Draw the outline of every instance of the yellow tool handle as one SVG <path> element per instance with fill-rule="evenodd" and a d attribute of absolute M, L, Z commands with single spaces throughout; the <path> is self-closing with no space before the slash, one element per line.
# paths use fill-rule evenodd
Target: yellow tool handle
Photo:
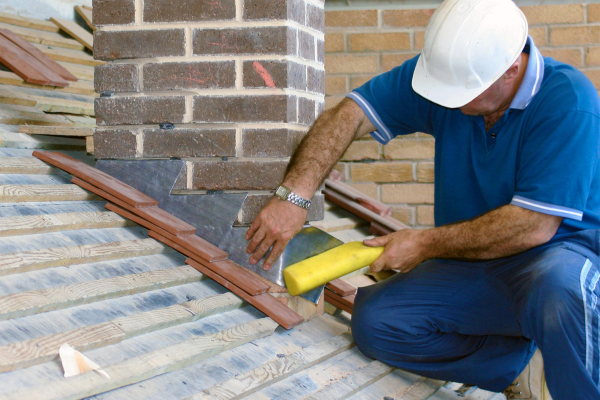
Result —
<path fill-rule="evenodd" d="M 288 293 L 294 296 L 304 293 L 328 282 L 364 267 L 370 265 L 380 256 L 385 247 L 372 247 L 366 246 L 361 242 L 357 241 L 347 243 L 339 246 L 315 256 L 296 263 L 288 267 L 283 270 L 283 275 Z"/>

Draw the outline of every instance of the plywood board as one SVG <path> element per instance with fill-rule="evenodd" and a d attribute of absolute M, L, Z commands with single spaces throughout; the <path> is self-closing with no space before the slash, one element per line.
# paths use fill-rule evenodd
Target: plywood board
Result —
<path fill-rule="evenodd" d="M 0 157 L 0 174 L 38 174 L 45 175 L 62 173 L 58 168 L 52 167 L 33 157 Z M 3 223 L 0 221 L 0 231 L 3 229 Z"/>
<path fill-rule="evenodd" d="M 80 43 L 93 52 L 93 37 L 90 33 L 74 22 L 59 18 L 51 17 L 50 21 L 56 24 L 60 28 L 71 36 Z"/>
<path fill-rule="evenodd" d="M 89 137 L 93 136 L 94 132 L 94 128 L 76 127 L 62 127 L 46 126 L 24 125 L 19 125 L 19 132 L 34 135 L 66 136 L 79 137 Z"/>
<path fill-rule="evenodd" d="M 104 61 L 96 60 L 90 55 L 83 51 L 70 50 L 62 48 L 32 43 L 33 46 L 44 53 L 50 58 L 56 61 L 60 61 L 83 65 L 92 66 L 107 64 Z"/>
<path fill-rule="evenodd" d="M 32 107 L 28 110 L 25 106 L 15 106 L 0 104 L 0 123 L 10 125 L 33 125 L 56 126 L 71 126 L 74 124 L 65 117 L 61 115 L 54 115 L 46 114 Z"/>
<path fill-rule="evenodd" d="M 94 67 L 70 62 L 56 61 L 60 65 L 77 78 L 79 79 L 94 82 Z"/>
<path fill-rule="evenodd" d="M 28 28 L 24 28 L 2 23 L 0 23 L 0 29 L 7 29 L 17 34 L 29 42 L 36 43 L 44 45 L 53 46 L 76 50 L 84 50 L 85 46 L 73 39 L 63 37 L 63 36 L 58 33 L 46 32 Z"/>
<path fill-rule="evenodd" d="M 6 71 L 0 71 L 0 84 L 42 89 L 59 91 L 63 92 L 81 94 L 93 96 L 96 95 L 93 84 L 93 82 L 84 81 L 72 82 L 69 86 L 62 88 L 56 88 L 52 86 L 45 86 L 25 82 L 24 80 L 14 73 Z"/>
<path fill-rule="evenodd" d="M 23 17 L 18 15 L 0 12 L 0 22 L 12 25 L 18 26 L 50 32 L 58 33 L 59 29 L 56 25 L 51 22 L 43 20 L 26 17 Z"/>
<path fill-rule="evenodd" d="M 76 7 L 75 5 L 75 9 L 79 15 L 83 18 L 87 25 L 95 32 L 96 28 L 93 24 L 92 19 L 93 21 L 92 10 L 85 8 L 82 6 L 77 5 Z"/>
<path fill-rule="evenodd" d="M 94 104 L 85 102 L 66 100 L 56 98 L 39 96 L 35 96 L 13 90 L 7 89 L 6 86 L 0 86 L 0 103 L 7 104 L 14 104 L 31 106 L 41 111 L 49 113 L 65 113 L 94 116 Z"/>

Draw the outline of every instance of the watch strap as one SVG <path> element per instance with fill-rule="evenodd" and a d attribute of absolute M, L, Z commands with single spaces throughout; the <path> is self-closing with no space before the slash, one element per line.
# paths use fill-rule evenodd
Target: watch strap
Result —
<path fill-rule="evenodd" d="M 290 201 L 294 204 L 299 206 L 307 210 L 308 210 L 309 207 L 311 203 L 311 201 L 305 199 L 299 196 L 292 192 L 291 191 L 288 195 L 286 200 Z"/>

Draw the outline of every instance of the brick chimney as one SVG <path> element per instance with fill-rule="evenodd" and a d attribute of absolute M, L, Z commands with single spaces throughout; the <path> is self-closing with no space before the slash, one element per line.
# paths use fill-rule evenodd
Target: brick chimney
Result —
<path fill-rule="evenodd" d="M 323 108 L 324 94 L 324 0 L 94 0 L 93 24 L 98 28 L 94 36 L 94 57 L 110 63 L 95 68 L 95 89 L 104 95 L 96 100 L 97 131 L 94 142 L 96 158 L 139 159 L 165 159 L 176 157 L 186 160 L 186 171 L 182 172 L 175 187 L 179 192 L 204 194 L 208 191 L 248 191 L 248 195 L 236 223 L 242 225 L 249 224 L 264 205 L 272 198 L 273 192 L 283 178 L 290 156 Z M 323 215 L 323 196 L 319 191 L 309 211 L 309 220 L 321 219 Z"/>

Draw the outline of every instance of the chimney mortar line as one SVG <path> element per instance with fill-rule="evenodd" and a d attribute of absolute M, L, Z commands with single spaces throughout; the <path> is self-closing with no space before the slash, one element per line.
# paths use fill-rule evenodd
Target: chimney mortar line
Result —
<path fill-rule="evenodd" d="M 134 22 L 134 26 L 139 26 L 143 24 L 143 0 L 135 0 L 134 6 L 135 6 Z M 111 30 L 109 29 L 102 29 L 105 30 Z"/>
<path fill-rule="evenodd" d="M 111 60 L 110 64 L 136 64 L 140 66 L 151 63 L 160 63 L 199 62 L 211 62 L 234 61 L 239 58 L 242 61 L 253 61 L 257 60 L 262 61 L 290 61 L 299 64 L 312 67 L 324 71 L 324 63 L 316 61 L 307 60 L 294 55 L 260 54 L 246 54 L 240 55 L 232 54 L 230 55 L 197 55 L 183 56 L 144 58 L 121 59 Z"/>
<path fill-rule="evenodd" d="M 183 117 L 183 123 L 191 123 L 193 120 L 194 103 L 194 99 L 193 95 L 189 95 L 185 97 L 185 113 Z"/>

